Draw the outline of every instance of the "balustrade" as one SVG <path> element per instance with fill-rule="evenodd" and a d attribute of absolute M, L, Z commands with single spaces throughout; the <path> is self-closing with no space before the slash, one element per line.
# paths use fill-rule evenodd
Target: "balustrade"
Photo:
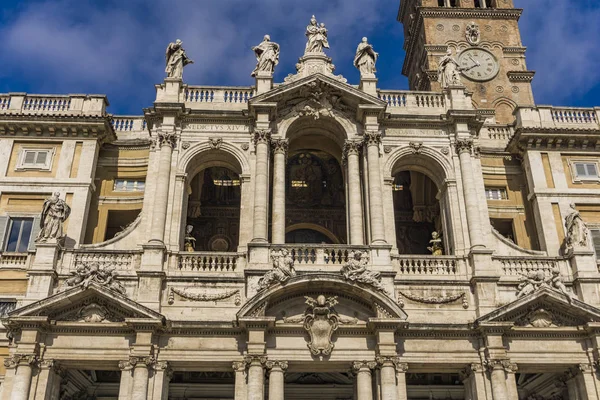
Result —
<path fill-rule="evenodd" d="M 41 115 L 67 114 L 106 115 L 106 97 L 101 95 L 29 95 L 22 93 L 10 93 L 8 94 L 0 94 L 0 113 L 12 112 Z"/>
<path fill-rule="evenodd" d="M 392 255 L 392 264 L 404 275 L 457 275 L 461 273 L 461 269 L 460 264 L 465 260 L 452 256 L 420 256 L 416 255 L 412 256 L 402 255 Z"/>
<path fill-rule="evenodd" d="M 275 248 L 286 248 L 294 261 L 295 265 L 343 265 L 347 263 L 350 252 L 354 250 L 360 250 L 368 253 L 368 247 L 364 246 L 332 245 L 315 245 L 288 244 L 274 247 Z"/>
<path fill-rule="evenodd" d="M 489 139 L 496 140 L 509 141 L 514 134 L 514 128 L 510 126 L 506 125 L 493 125 L 487 126 L 483 130 L 487 131 L 487 135 Z"/>
<path fill-rule="evenodd" d="M 397 108 L 428 109 L 438 112 L 443 112 L 445 108 L 445 98 L 442 93 L 432 92 L 397 91 L 383 90 L 378 91 L 378 97 L 387 103 L 389 107 L 393 109 Z"/>
<path fill-rule="evenodd" d="M 0 254 L 0 268 L 12 268 L 27 269 L 30 264 L 31 260 L 29 254 L 4 253 Z"/>
<path fill-rule="evenodd" d="M 64 258 L 66 262 L 70 257 L 69 270 L 74 270 L 81 265 L 85 265 L 98 264 L 99 268 L 114 268 L 118 270 L 131 270 L 139 268 L 141 260 L 141 252 L 127 251 L 103 250 L 105 251 L 76 251 L 69 255 L 68 252 Z"/>
<path fill-rule="evenodd" d="M 185 102 L 194 103 L 222 103 L 245 104 L 254 96 L 254 87 L 197 87 L 189 86 L 185 92 Z"/>
<path fill-rule="evenodd" d="M 237 268 L 239 260 L 242 255 L 238 253 L 216 252 L 193 252 L 189 253 L 181 253 L 177 255 L 176 269 L 183 271 L 221 272 L 235 272 Z"/>
<path fill-rule="evenodd" d="M 113 119 L 112 124 L 115 131 L 120 132 L 138 132 L 146 130 L 146 122 L 144 116 L 115 116 Z"/>
<path fill-rule="evenodd" d="M 0 110 L 7 110 L 10 106 L 11 97 L 7 95 L 0 95 Z"/>
<path fill-rule="evenodd" d="M 551 276 L 553 269 L 558 267 L 562 274 L 563 273 L 568 272 L 566 266 L 565 261 L 554 258 L 534 257 L 527 258 L 525 257 L 517 257 L 497 256 L 492 259 L 499 263 L 504 275 L 509 276 L 525 276 L 534 271 L 543 271 L 546 276 Z"/>
<path fill-rule="evenodd" d="M 553 121 L 558 124 L 597 124 L 598 122 L 595 110 L 594 109 L 572 108 L 552 108 L 551 112 Z"/>

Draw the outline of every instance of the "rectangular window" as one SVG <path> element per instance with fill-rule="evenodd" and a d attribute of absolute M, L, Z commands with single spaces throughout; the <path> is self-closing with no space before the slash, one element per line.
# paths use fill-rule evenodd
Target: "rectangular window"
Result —
<path fill-rule="evenodd" d="M 11 218 L 6 241 L 5 252 L 26 253 L 30 242 L 33 225 L 33 218 Z"/>
<path fill-rule="evenodd" d="M 501 219 L 491 218 L 490 222 L 493 228 L 499 233 L 507 239 L 516 244 L 513 224 L 513 219 Z"/>
<path fill-rule="evenodd" d="M 489 200 L 506 200 L 508 199 L 507 194 L 507 192 L 505 188 L 497 188 L 487 187 L 485 188 L 486 198 Z"/>
<path fill-rule="evenodd" d="M 54 151 L 54 149 L 35 149 L 23 148 L 21 152 L 17 166 L 17 170 L 23 169 L 27 169 L 50 170 Z"/>
<path fill-rule="evenodd" d="M 115 179 L 113 191 L 117 191 L 132 192 L 141 191 L 145 191 L 145 181 L 141 180 Z"/>
<path fill-rule="evenodd" d="M 582 179 L 594 179 L 594 180 L 598 179 L 598 169 L 596 163 L 592 163 L 576 162 L 574 166 L 577 178 Z"/>

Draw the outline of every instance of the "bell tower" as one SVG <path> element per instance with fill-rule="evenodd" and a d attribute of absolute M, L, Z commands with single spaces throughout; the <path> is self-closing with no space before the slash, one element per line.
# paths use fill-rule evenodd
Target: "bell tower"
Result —
<path fill-rule="evenodd" d="M 401 0 L 398 20 L 404 27 L 406 56 L 402 73 L 408 77 L 411 90 L 441 90 L 438 81 L 438 61 L 450 48 L 455 59 L 465 70 L 461 72 L 462 83 L 473 93 L 474 106 L 480 109 L 495 109 L 497 123 L 511 123 L 513 119 L 512 112 L 517 105 L 534 105 L 531 83 L 535 72 L 527 69 L 525 55 L 526 48 L 522 44 L 518 24 L 522 10 L 514 8 L 513 0 Z"/>

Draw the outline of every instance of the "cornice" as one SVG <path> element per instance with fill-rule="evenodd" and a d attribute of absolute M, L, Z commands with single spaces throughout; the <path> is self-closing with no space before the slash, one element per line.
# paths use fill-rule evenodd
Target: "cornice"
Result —
<path fill-rule="evenodd" d="M 532 82 L 536 72 L 534 71 L 508 71 L 507 74 L 507 78 L 508 76 L 510 82 L 525 82 L 529 83 Z"/>

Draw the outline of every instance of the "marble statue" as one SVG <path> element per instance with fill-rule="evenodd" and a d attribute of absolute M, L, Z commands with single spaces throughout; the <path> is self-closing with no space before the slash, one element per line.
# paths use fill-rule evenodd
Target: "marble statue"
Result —
<path fill-rule="evenodd" d="M 66 279 L 65 284 L 68 287 L 72 287 L 80 285 L 85 289 L 93 282 L 124 295 L 126 292 L 122 284 L 116 279 L 117 273 L 114 267 L 110 267 L 100 268 L 99 263 L 90 263 L 92 264 L 78 266 L 74 272 L 71 272 L 71 277 Z"/>
<path fill-rule="evenodd" d="M 368 75 L 372 75 L 376 72 L 375 65 L 377 61 L 379 54 L 375 52 L 371 44 L 369 44 L 367 38 L 363 36 L 362 41 L 358 46 L 354 60 L 354 65 L 360 72 L 362 76 Z"/>
<path fill-rule="evenodd" d="M 522 275 L 521 282 L 518 287 L 517 298 L 520 298 L 535 292 L 544 287 L 552 289 L 565 295 L 570 303 L 575 296 L 567 290 L 560 272 L 560 268 L 556 267 L 552 269 L 550 278 L 546 276 L 543 270 L 535 270 L 529 271 L 527 275 Z"/>
<path fill-rule="evenodd" d="M 166 67 L 165 71 L 168 78 L 177 78 L 181 79 L 183 74 L 183 67 L 189 64 L 193 64 L 193 60 L 189 59 L 185 51 L 182 46 L 182 42 L 179 38 L 173 43 L 172 41 L 168 46 L 166 50 Z"/>
<path fill-rule="evenodd" d="M 440 59 L 438 67 L 438 80 L 440 83 L 442 88 L 446 88 L 452 86 L 462 85 L 460 74 L 461 71 L 467 71 L 480 65 L 475 61 L 474 65 L 467 67 L 460 67 L 457 61 L 453 58 L 452 54 L 452 50 L 449 48 L 444 56 Z"/>
<path fill-rule="evenodd" d="M 429 242 L 431 246 L 430 246 L 426 248 L 431 252 L 433 256 L 439 256 L 443 255 L 443 245 L 442 241 L 441 236 L 437 231 L 433 231 L 435 232 L 432 232 L 432 238 Z"/>
<path fill-rule="evenodd" d="M 50 198 L 44 201 L 42 212 L 41 211 L 40 226 L 41 230 L 37 236 L 36 241 L 41 242 L 45 242 L 50 239 L 62 240 L 65 235 L 63 232 L 63 225 L 66 219 L 69 217 L 71 210 L 70 206 L 67 205 L 65 201 L 59 198 L 60 194 L 59 192 L 55 192 Z"/>
<path fill-rule="evenodd" d="M 194 229 L 193 225 L 187 225 L 186 228 L 185 242 L 184 246 L 186 252 L 194 252 L 195 250 L 196 240 L 194 236 L 192 234 L 193 229 Z"/>
<path fill-rule="evenodd" d="M 347 264 L 342 267 L 341 272 L 345 279 L 353 282 L 357 282 L 373 286 L 379 291 L 386 292 L 385 288 L 381 285 L 381 277 L 379 272 L 367 270 L 367 266 L 369 261 L 369 256 L 361 251 L 357 250 L 349 252 Z"/>
<path fill-rule="evenodd" d="M 580 214 L 576 209 L 575 204 L 570 205 L 571 210 L 569 215 L 567 215 L 565 219 L 566 235 L 565 242 L 566 240 L 566 249 L 571 250 L 575 248 L 588 248 L 588 229 Z"/>
<path fill-rule="evenodd" d="M 272 42 L 269 35 L 265 35 L 263 41 L 259 45 L 252 47 L 257 59 L 257 63 L 256 67 L 250 76 L 255 77 L 260 72 L 266 72 L 270 74 L 273 74 L 275 67 L 279 62 L 280 48 L 279 44 Z"/>
<path fill-rule="evenodd" d="M 274 251 L 271 256 L 273 263 L 273 269 L 269 271 L 258 280 L 258 287 L 259 291 L 264 290 L 276 283 L 285 283 L 292 277 L 296 276 L 296 272 L 294 268 L 294 261 L 287 249 L 281 249 L 278 251 Z"/>
<path fill-rule="evenodd" d="M 314 15 L 311 18 L 310 23 L 307 27 L 306 31 L 306 35 L 308 39 L 305 50 L 305 54 L 308 53 L 323 53 L 323 48 L 329 48 L 329 45 L 327 35 L 327 30 L 324 23 L 318 24 L 318 23 Z"/>

